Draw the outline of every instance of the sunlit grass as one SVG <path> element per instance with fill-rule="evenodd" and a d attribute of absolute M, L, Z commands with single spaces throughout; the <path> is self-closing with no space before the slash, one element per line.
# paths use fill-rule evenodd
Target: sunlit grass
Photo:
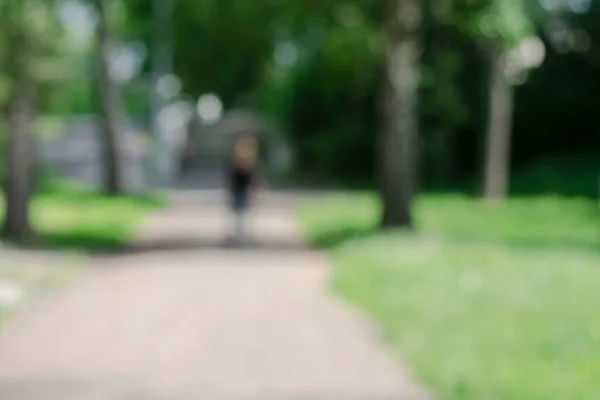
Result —
<path fill-rule="evenodd" d="M 417 202 L 415 212 L 419 232 L 413 235 L 401 232 L 374 233 L 380 208 L 374 196 L 349 194 L 308 204 L 301 208 L 300 215 L 307 236 L 315 243 L 329 247 L 337 266 L 335 290 L 373 315 L 383 326 L 388 336 L 418 375 L 440 398 L 445 400 L 520 399 L 572 399 L 591 400 L 600 398 L 600 264 L 600 214 L 597 204 L 591 200 L 548 197 L 509 200 L 505 205 L 490 206 L 476 200 L 453 196 L 425 196 Z"/>
<path fill-rule="evenodd" d="M 600 210 L 595 202 L 584 198 L 565 198 L 550 196 L 530 198 L 516 198 L 500 204 L 489 204 L 459 195 L 430 195 L 419 198 L 414 207 L 415 222 L 420 233 L 432 236 L 440 235 L 455 240 L 473 240 L 511 243 L 517 246 L 544 246 L 600 248 Z M 363 235 L 376 229 L 380 212 L 380 205 L 376 195 L 361 192 L 341 194 L 307 204 L 300 209 L 300 216 L 312 240 L 322 246 L 330 245 L 354 235 Z"/>
<path fill-rule="evenodd" d="M 127 245 L 130 241 L 136 227 L 144 215 L 161 204 L 161 198 L 150 196 L 133 196 L 111 197 L 92 192 L 67 183 L 54 184 L 51 189 L 43 191 L 32 200 L 31 207 L 31 218 L 38 239 L 37 243 L 45 246 L 86 250 L 92 250 L 110 248 Z M 0 197 L 0 206 L 4 202 Z"/>

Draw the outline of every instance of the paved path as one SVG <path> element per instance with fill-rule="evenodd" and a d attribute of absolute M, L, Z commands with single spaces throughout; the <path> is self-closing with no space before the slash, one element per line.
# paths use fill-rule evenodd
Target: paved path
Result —
<path fill-rule="evenodd" d="M 228 249 L 223 243 L 228 221 L 222 210 L 222 199 L 217 191 L 177 192 L 172 206 L 149 219 L 135 248 L 128 253 L 97 258 L 82 276 L 0 330 L 0 400 L 151 400 L 158 399 L 305 400 L 420 400 L 424 398 L 410 381 L 406 371 L 379 340 L 377 332 L 350 308 L 328 294 L 327 287 L 328 263 L 324 256 L 301 245 L 291 214 L 293 196 L 280 194 L 265 196 L 255 216 L 256 243 L 252 248 Z"/>

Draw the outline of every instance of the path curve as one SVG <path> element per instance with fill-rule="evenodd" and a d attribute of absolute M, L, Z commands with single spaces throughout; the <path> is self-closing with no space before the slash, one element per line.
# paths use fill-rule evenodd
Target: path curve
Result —
<path fill-rule="evenodd" d="M 320 400 L 421 400 L 426 397 L 404 368 L 380 340 L 376 330 L 347 305 L 329 294 L 327 283 L 330 266 L 324 255 L 303 245 L 292 217 L 292 206 L 299 196 L 291 194 L 270 194 L 263 197 L 253 219 L 257 242 L 253 247 L 236 249 L 225 247 L 222 241 L 229 222 L 222 210 L 223 200 L 219 192 L 207 190 L 176 192 L 171 206 L 148 219 L 134 248 L 128 253 L 99 257 L 79 278 L 38 305 L 0 329 L 0 400 L 152 400 L 156 399 L 259 400 L 311 399 Z"/>

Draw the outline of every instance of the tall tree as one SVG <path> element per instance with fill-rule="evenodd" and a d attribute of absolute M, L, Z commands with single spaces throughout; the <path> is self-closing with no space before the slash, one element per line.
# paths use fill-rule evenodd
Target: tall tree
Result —
<path fill-rule="evenodd" d="M 485 154 L 483 193 L 484 198 L 491 201 L 499 200 L 505 197 L 507 193 L 510 174 L 510 155 L 513 108 L 513 90 L 506 74 L 506 62 L 507 56 L 502 46 L 496 44 L 489 47 L 489 92 L 488 115 Z"/>
<path fill-rule="evenodd" d="M 31 5 L 31 1 L 25 0 L 6 0 L 0 3 L 0 15 L 10 18 L 2 18 L 3 28 L 6 40 L 8 74 L 12 82 L 12 89 L 8 103 L 8 141 L 6 163 L 6 175 L 4 185 L 4 192 L 6 200 L 5 220 L 2 229 L 2 235 L 7 238 L 18 241 L 28 240 L 32 232 L 29 216 L 29 204 L 32 188 L 33 157 L 32 134 L 33 104 L 34 85 L 32 68 L 32 42 L 27 21 L 27 7 Z"/>
<path fill-rule="evenodd" d="M 120 154 L 120 147 L 122 115 L 121 100 L 118 87 L 112 77 L 110 65 L 113 46 L 110 12 L 110 6 L 111 0 L 93 0 L 98 16 L 96 41 L 98 70 L 97 85 L 100 103 L 100 121 L 102 130 L 103 154 L 103 159 L 105 166 L 104 189 L 108 195 L 117 195 L 123 193 L 125 189 L 123 180 L 122 161 Z"/>
<path fill-rule="evenodd" d="M 380 191 L 383 204 L 383 213 L 381 223 L 382 227 L 412 227 L 413 222 L 411 210 L 416 181 L 418 142 L 418 124 L 417 107 L 418 77 L 421 51 L 420 47 L 421 5 L 419 0 L 386 0 L 384 28 L 385 40 L 384 83 L 382 91 L 382 127 L 379 147 L 380 175 Z"/>
<path fill-rule="evenodd" d="M 492 201 L 503 199 L 507 195 L 510 173 L 510 159 L 511 137 L 513 121 L 513 104 L 512 81 L 522 67 L 514 49 L 519 46 L 532 29 L 532 25 L 522 0 L 487 0 L 486 4 L 476 16 L 474 26 L 479 37 L 483 37 L 490 67 L 489 76 L 489 94 L 487 135 L 485 154 L 483 195 L 485 199 Z"/>

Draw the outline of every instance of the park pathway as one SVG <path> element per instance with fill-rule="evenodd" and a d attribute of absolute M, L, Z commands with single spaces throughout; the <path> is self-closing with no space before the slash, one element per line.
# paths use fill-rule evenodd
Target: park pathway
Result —
<path fill-rule="evenodd" d="M 174 193 L 171 205 L 147 220 L 134 247 L 121 253 L 96 257 L 81 276 L 27 312 L 0 328 L 0 400 L 7 400 L 288 400 L 420 400 L 426 398 L 411 381 L 408 373 L 381 341 L 378 333 L 349 307 L 329 294 L 327 287 L 329 265 L 324 255 L 309 249 L 301 243 L 291 212 L 298 195 L 281 193 L 264 195 L 254 216 L 255 244 L 245 248 L 230 248 L 223 241 L 229 222 L 223 211 L 223 199 L 217 190 L 182 190 Z"/>

